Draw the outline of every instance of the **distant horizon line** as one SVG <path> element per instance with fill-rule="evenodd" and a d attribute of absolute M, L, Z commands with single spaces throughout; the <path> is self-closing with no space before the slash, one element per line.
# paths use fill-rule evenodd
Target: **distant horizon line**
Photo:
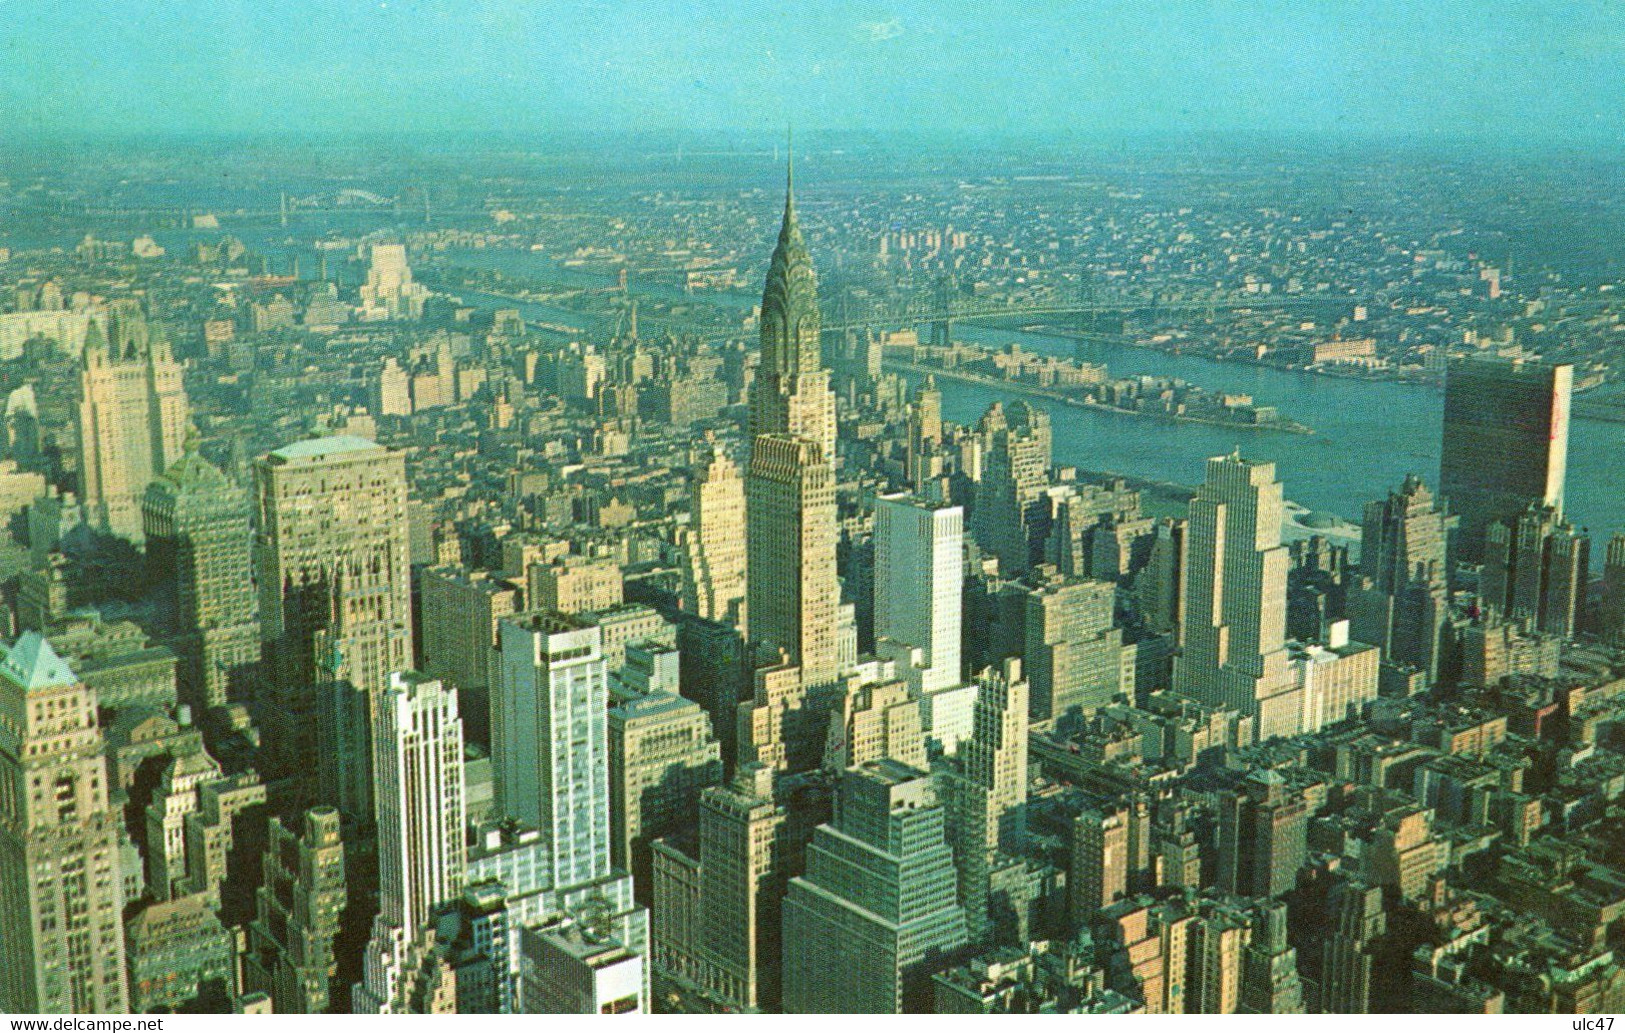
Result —
<path fill-rule="evenodd" d="M 1004 128 L 927 130 L 921 129 L 807 128 L 804 123 L 796 132 L 808 154 L 828 149 L 905 145 L 931 154 L 1009 145 L 1078 148 L 1131 145 L 1158 146 L 1193 144 L 1239 150 L 1268 146 L 1417 150 L 1491 147 L 1509 153 L 1583 152 L 1596 154 L 1625 151 L 1625 133 L 1537 134 L 1484 130 L 1444 133 L 1433 131 L 1404 133 L 1370 130 L 1315 130 L 1241 127 L 1161 128 L 1065 130 Z M 223 144 L 411 146 L 452 142 L 589 145 L 585 150 L 623 149 L 635 140 L 683 150 L 689 145 L 716 147 L 723 154 L 772 153 L 783 148 L 784 128 L 548 128 L 528 129 L 494 128 L 383 130 L 267 128 L 136 131 L 12 131 L 13 155 L 28 147 L 85 146 L 154 146 Z"/>

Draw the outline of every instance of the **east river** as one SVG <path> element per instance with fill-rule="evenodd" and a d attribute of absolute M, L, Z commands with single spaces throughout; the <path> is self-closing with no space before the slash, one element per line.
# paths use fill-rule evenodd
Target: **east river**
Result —
<path fill-rule="evenodd" d="M 1418 473 L 1436 490 L 1439 465 L 1442 393 L 1428 386 L 1338 378 L 1167 353 L 1121 344 L 1078 343 L 1061 337 L 956 324 L 955 337 L 988 346 L 1016 343 L 1033 352 L 1080 358 L 1106 364 L 1113 376 L 1157 375 L 1179 377 L 1213 391 L 1251 394 L 1258 404 L 1277 405 L 1283 414 L 1316 430 L 1312 436 L 1143 420 L 1032 399 L 1051 413 L 1055 462 L 1158 481 L 1197 485 L 1204 477 L 1204 459 L 1240 447 L 1244 457 L 1274 461 L 1288 499 L 1358 521 L 1363 505 L 1398 486 L 1407 473 Z M 1576 418 L 1571 426 L 1566 505 L 1568 518 L 1592 533 L 1594 565 L 1599 566 L 1608 536 L 1625 528 L 1625 424 Z M 1022 396 L 982 386 L 939 380 L 945 419 L 972 423 L 996 398 L 1008 405 Z"/>
<path fill-rule="evenodd" d="M 993 401 L 1026 401 L 1050 411 L 1056 463 L 1153 481 L 1195 485 L 1203 480 L 1205 459 L 1239 447 L 1245 457 L 1274 461 L 1289 500 L 1358 521 L 1366 502 L 1383 497 L 1410 473 L 1420 474 L 1431 488 L 1438 489 L 1442 393 L 1433 386 L 1333 377 L 1158 351 L 1125 344 L 1082 343 L 1069 338 L 960 323 L 953 328 L 957 339 L 995 347 L 1015 343 L 1030 351 L 1105 364 L 1114 377 L 1146 375 L 1179 377 L 1210 391 L 1249 394 L 1259 405 L 1276 405 L 1285 416 L 1315 430 L 1313 436 L 1153 420 L 1083 409 L 995 388 L 940 379 L 945 419 L 973 424 Z M 1608 537 L 1625 528 L 1625 424 L 1580 418 L 1572 421 L 1565 513 L 1593 535 L 1593 567 L 1600 567 Z M 594 318 L 534 304 L 519 304 L 526 317 L 582 326 L 596 325 Z M 463 253 L 451 261 L 539 273 L 542 261 L 472 261 Z M 487 296 L 476 299 L 480 304 L 513 304 Z"/>

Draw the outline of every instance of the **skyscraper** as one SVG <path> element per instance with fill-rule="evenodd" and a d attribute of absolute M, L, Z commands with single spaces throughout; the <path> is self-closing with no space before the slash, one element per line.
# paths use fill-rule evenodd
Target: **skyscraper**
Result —
<path fill-rule="evenodd" d="M 1097 912 L 1127 894 L 1130 861 L 1129 856 L 1129 816 L 1126 810 L 1115 808 L 1089 808 L 1079 815 L 1074 824 L 1071 869 L 1068 882 L 1073 923 L 1087 927 Z"/>
<path fill-rule="evenodd" d="M 123 900 L 118 811 L 109 804 L 103 737 L 98 725 L 96 697 L 37 632 L 25 632 L 0 660 L 0 835 L 0 1011 L 12 1013 L 126 1012 L 128 1008 L 125 944 L 121 922 Z"/>
<path fill-rule="evenodd" d="M 95 322 L 91 321 L 83 350 L 76 407 L 81 480 L 80 497 L 97 528 L 137 541 L 143 535 L 141 503 L 148 484 L 181 457 L 187 429 L 188 410 L 180 363 L 176 362 L 161 328 L 149 327 L 138 308 L 126 305 L 113 314 L 105 338 Z"/>
<path fill-rule="evenodd" d="M 977 427 L 984 453 L 983 467 L 977 490 L 972 532 L 980 548 L 998 558 L 1001 575 L 1012 578 L 1028 570 L 1047 533 L 1047 500 L 1043 498 L 1051 459 L 1051 431 L 1048 413 L 1019 401 L 1007 413 L 997 401 L 985 413 Z"/>
<path fill-rule="evenodd" d="M 1589 537 L 1563 520 L 1556 508 L 1536 502 L 1518 516 L 1495 522 L 1486 530 L 1479 594 L 1484 610 L 1523 623 L 1532 630 L 1572 639 L 1585 611 L 1589 573 Z"/>
<path fill-rule="evenodd" d="M 1390 492 L 1386 499 L 1367 503 L 1364 514 L 1360 582 L 1349 590 L 1348 607 L 1354 639 L 1380 646 L 1385 661 L 1425 671 L 1430 684 L 1436 679 L 1443 646 L 1441 637 L 1448 612 L 1448 535 L 1458 522 L 1433 496 L 1419 477 L 1408 476 L 1399 490 Z"/>
<path fill-rule="evenodd" d="M 1488 528 L 1496 522 L 1516 519 L 1531 503 L 1541 503 L 1563 513 L 1573 371 L 1572 365 L 1468 359 L 1451 363 L 1446 381 L 1439 489 L 1461 521 L 1456 543 L 1456 557 L 1467 562 L 1481 562 Z"/>
<path fill-rule="evenodd" d="M 743 481 L 736 466 L 719 446 L 705 450 L 691 477 L 692 504 L 691 523 L 683 532 L 685 571 L 683 590 L 683 609 L 705 619 L 744 627 L 746 592 L 746 503 Z"/>
<path fill-rule="evenodd" d="M 355 1011 L 386 1014 L 404 1008 L 404 979 L 420 960 L 413 954 L 430 928 L 431 910 L 461 894 L 466 858 L 465 834 L 466 806 L 462 761 L 463 738 L 456 693 L 442 683 L 411 671 L 392 674 L 389 686 L 377 699 L 373 733 L 380 904 L 364 963 L 364 981 L 356 988 Z"/>
<path fill-rule="evenodd" d="M 340 436 L 305 440 L 271 452 L 255 464 L 257 516 L 255 555 L 262 635 L 277 663 L 271 673 L 276 691 L 266 717 L 281 774 L 302 771 L 316 755 L 313 685 L 348 681 L 363 697 L 384 690 L 392 673 L 411 668 L 412 644 L 408 529 L 404 456 L 361 438 Z"/>
<path fill-rule="evenodd" d="M 539 828 L 551 849 L 553 886 L 572 886 L 605 877 L 610 871 L 609 763 L 607 723 L 609 691 L 599 626 L 571 616 L 533 611 L 503 619 L 500 626 L 501 674 L 493 699 L 493 752 L 499 812 Z"/>
<path fill-rule="evenodd" d="M 497 810 L 540 832 L 508 847 L 506 830 L 498 831 L 484 855 L 469 860 L 469 883 L 498 877 L 505 886 L 513 923 L 534 928 L 566 920 L 611 937 L 629 952 L 642 956 L 648 949 L 648 912 L 634 901 L 633 879 L 612 865 L 608 738 L 608 679 L 600 626 L 566 615 L 530 611 L 503 619 L 499 628 L 501 646 L 500 675 L 493 692 L 493 757 L 497 786 Z M 643 983 L 640 1006 L 647 1011 L 649 966 L 640 964 Z"/>
<path fill-rule="evenodd" d="M 149 486 L 142 504 L 148 565 L 162 591 L 163 622 L 167 633 L 174 637 L 180 657 L 178 693 L 181 699 L 200 708 L 247 701 L 247 676 L 260 659 L 261 646 L 257 596 L 253 576 L 253 536 L 248 495 L 188 445 L 187 453 Z"/>
<path fill-rule="evenodd" d="M 335 946 L 347 900 L 344 847 L 339 812 L 327 806 L 307 810 L 297 833 L 278 821 L 271 821 L 263 865 L 263 882 L 256 892 L 256 917 L 247 930 L 247 948 L 243 957 L 243 991 L 269 994 L 277 1014 L 305 1014 L 326 1012 L 343 990 L 334 983 L 337 961 Z"/>
<path fill-rule="evenodd" d="M 1625 645 L 1625 534 L 1616 533 L 1609 541 L 1606 547 L 1602 599 L 1600 604 L 1598 633 L 1611 645 Z"/>
<path fill-rule="evenodd" d="M 1122 631 L 1113 625 L 1116 588 L 1112 583 L 1064 576 L 1046 565 L 1031 570 L 1020 582 L 1004 587 L 1010 602 L 1019 608 L 1024 673 L 1030 685 L 1031 710 L 1034 722 L 1053 722 L 1070 716 L 1088 715 L 1122 695 L 1132 698 L 1134 691 L 1133 647 L 1124 646 Z"/>
<path fill-rule="evenodd" d="M 1273 463 L 1248 461 L 1234 454 L 1208 459 L 1206 479 L 1191 503 L 1188 528 L 1184 652 L 1175 662 L 1174 691 L 1206 705 L 1230 708 L 1257 718 L 1260 739 L 1297 733 L 1301 715 L 1284 640 L 1289 552 L 1281 543 L 1282 485 L 1275 480 Z"/>
<path fill-rule="evenodd" d="M 463 777 L 463 734 L 456 692 L 442 682 L 411 671 L 392 674 L 388 689 L 378 697 L 374 735 L 381 918 L 405 930 L 408 940 L 427 927 L 432 908 L 457 896 L 461 891 L 465 858 L 466 798 Z"/>
<path fill-rule="evenodd" d="M 697 819 L 700 795 L 706 788 L 720 783 L 724 774 L 720 745 L 712 732 L 710 718 L 697 703 L 669 692 L 656 691 L 647 693 L 617 693 L 619 700 L 608 717 L 613 862 L 633 874 L 635 886 L 645 900 L 652 892 L 650 849 L 655 839 L 693 826 Z"/>
<path fill-rule="evenodd" d="M 747 484 L 748 609 L 751 641 L 782 652 L 789 664 L 799 667 L 803 684 L 818 685 L 834 679 L 838 669 L 836 625 L 839 592 L 836 557 L 837 533 L 834 473 L 812 440 L 779 434 L 765 434 L 755 439 Z"/>
<path fill-rule="evenodd" d="M 939 961 L 964 946 L 968 937 L 964 910 L 958 903 L 954 857 L 945 835 L 943 811 L 930 776 L 894 761 L 882 760 L 845 771 L 838 793 L 834 822 L 817 827 L 807 852 L 806 875 L 792 880 L 783 905 L 784 942 L 795 946 L 784 959 L 783 1007 L 789 1013 L 894 1013 L 923 1010 L 928 1000 L 928 962 Z"/>
<path fill-rule="evenodd" d="M 428 291 L 423 285 L 414 282 L 404 244 L 374 244 L 371 248 L 367 283 L 360 288 L 361 314 L 362 320 L 401 320 L 421 318 Z"/>
<path fill-rule="evenodd" d="M 813 442 L 823 463 L 835 464 L 836 435 L 834 397 L 829 385 L 829 371 L 822 366 L 821 322 L 815 271 L 799 225 L 794 203 L 793 160 L 787 173 L 786 197 L 780 232 L 765 282 L 760 313 L 762 361 L 750 388 L 748 434 L 752 441 L 765 434 L 788 435 Z"/>
<path fill-rule="evenodd" d="M 942 395 L 936 384 L 934 375 L 929 374 L 915 387 L 908 428 L 907 449 L 907 470 L 908 480 L 915 490 L 933 499 L 939 498 L 940 484 L 933 490 L 927 490 L 928 483 L 941 476 L 943 464 L 941 454 L 943 432 L 942 421 Z"/>
<path fill-rule="evenodd" d="M 702 796 L 699 824 L 701 954 L 706 985 L 722 999 L 744 1009 L 778 1004 L 780 987 L 781 907 L 784 887 L 787 817 L 785 809 L 773 800 L 773 770 L 759 765 L 742 766 L 731 785 L 708 789 Z"/>
<path fill-rule="evenodd" d="M 746 481 L 747 607 L 750 640 L 796 667 L 803 687 L 827 684 L 838 674 L 837 616 L 840 603 L 836 564 L 835 437 L 834 402 L 822 360 L 816 275 L 798 224 L 794 202 L 792 163 L 781 230 L 765 283 L 761 311 L 762 363 L 750 387 L 748 431 L 752 444 Z"/>
<path fill-rule="evenodd" d="M 1311 808 L 1302 790 L 1287 783 L 1279 773 L 1267 769 L 1250 773 L 1237 788 L 1221 795 L 1220 805 L 1217 885 L 1222 892 L 1260 897 L 1280 896 L 1296 884 L 1297 874 L 1308 853 L 1307 839 Z"/>
<path fill-rule="evenodd" d="M 897 653 L 900 674 L 909 681 L 917 697 L 959 684 L 961 677 L 960 664 L 963 566 L 963 511 L 960 506 L 931 506 L 903 494 L 877 497 L 875 507 L 874 628 L 878 651 Z"/>
<path fill-rule="evenodd" d="M 972 735 L 960 752 L 966 777 L 988 791 L 986 842 L 990 850 L 996 846 L 1014 854 L 1024 843 L 1026 824 L 1026 808 L 1029 786 L 1028 768 L 1029 688 L 1018 660 L 1007 660 L 1001 670 L 988 669 L 978 676 Z"/>
<path fill-rule="evenodd" d="M 1277 902 L 1270 902 L 1255 908 L 1250 942 L 1244 952 L 1244 966 L 1238 1011 L 1251 1014 L 1300 1014 L 1304 1012 L 1303 987 L 1299 974 L 1295 949 L 1289 945 L 1287 937 L 1287 907 Z"/>
<path fill-rule="evenodd" d="M 459 709 L 467 738 L 486 746 L 489 742 L 490 724 L 489 703 L 498 668 L 497 638 L 500 620 L 520 609 L 520 590 L 512 584 L 492 577 L 486 572 L 450 565 L 423 570 L 419 578 L 423 668 L 426 674 L 446 679 L 459 693 Z"/>

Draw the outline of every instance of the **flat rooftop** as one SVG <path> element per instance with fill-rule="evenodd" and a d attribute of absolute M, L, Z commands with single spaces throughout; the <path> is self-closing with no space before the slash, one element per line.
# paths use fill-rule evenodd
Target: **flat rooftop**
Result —
<path fill-rule="evenodd" d="M 336 455 L 386 450 L 375 441 L 350 435 L 338 435 L 328 437 L 312 438 L 295 442 L 270 452 L 268 458 L 278 462 L 290 462 L 321 458 Z"/>

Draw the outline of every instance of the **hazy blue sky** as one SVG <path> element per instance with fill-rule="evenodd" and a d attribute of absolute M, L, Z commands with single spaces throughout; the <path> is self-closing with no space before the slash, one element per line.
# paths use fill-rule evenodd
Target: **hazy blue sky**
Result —
<path fill-rule="evenodd" d="M 1184 0 L 798 2 L 743 0 L 191 0 L 21 0 L 0 23 L 0 123 L 30 132 L 239 132 L 643 129 L 775 131 L 789 121 L 809 129 L 1072 133 L 1207 129 L 1346 134 L 1531 133 L 1619 140 L 1625 109 L 1625 4 L 1617 0 Z"/>

